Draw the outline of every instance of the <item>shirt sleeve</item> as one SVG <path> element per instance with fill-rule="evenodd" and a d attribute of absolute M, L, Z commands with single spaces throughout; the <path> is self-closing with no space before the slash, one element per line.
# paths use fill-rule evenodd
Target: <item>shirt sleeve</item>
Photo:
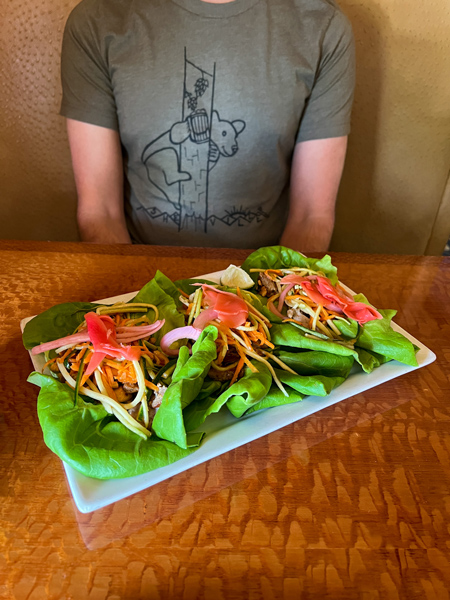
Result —
<path fill-rule="evenodd" d="M 96 19 L 90 16 L 86 3 L 80 3 L 71 13 L 66 24 L 63 39 L 61 58 L 61 80 L 63 93 L 60 111 L 60 115 L 76 120 L 112 129 L 118 130 L 117 111 L 105 52 L 102 49 L 101 35 L 96 25 Z"/>
<path fill-rule="evenodd" d="M 355 58 L 354 39 L 350 23 L 342 12 L 336 10 L 324 35 L 320 60 L 313 87 L 304 109 L 296 142 L 349 135 L 351 110 L 353 101 L 355 78 Z"/>

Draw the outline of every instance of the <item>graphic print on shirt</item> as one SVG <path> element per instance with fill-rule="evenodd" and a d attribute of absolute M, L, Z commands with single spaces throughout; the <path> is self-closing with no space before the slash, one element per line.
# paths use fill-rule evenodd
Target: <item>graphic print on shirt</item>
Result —
<path fill-rule="evenodd" d="M 217 220 L 229 226 L 235 225 L 239 226 L 268 216 L 260 209 L 256 211 L 249 211 L 242 207 L 224 210 L 222 214 L 217 214 L 217 210 L 211 213 L 208 201 L 209 181 L 211 172 L 220 160 L 233 160 L 239 149 L 239 136 L 244 131 L 246 124 L 243 120 L 226 120 L 214 107 L 215 63 L 211 73 L 198 67 L 187 59 L 185 50 L 185 63 L 183 89 L 183 102 L 181 119 L 146 146 L 142 154 L 142 161 L 146 167 L 152 194 L 145 209 L 151 219 L 171 220 L 178 226 L 178 230 L 189 229 L 208 231 L 208 226 L 213 226 Z M 172 205 L 168 210 L 167 200 Z"/>

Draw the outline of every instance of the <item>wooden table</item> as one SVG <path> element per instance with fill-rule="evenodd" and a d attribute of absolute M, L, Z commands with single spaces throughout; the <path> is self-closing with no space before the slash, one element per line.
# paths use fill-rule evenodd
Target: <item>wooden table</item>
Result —
<path fill-rule="evenodd" d="M 99 246 L 78 244 L 4 241 L 0 243 L 0 270 L 2 297 L 0 328 L 1 450 L 1 527 L 0 597 L 24 600 L 57 599 L 115 600 L 172 598 L 181 600 L 338 598 L 439 599 L 449 598 L 450 580 L 450 260 L 431 257 L 379 256 L 339 254 L 332 255 L 342 281 L 367 295 L 377 307 L 398 308 L 397 323 L 434 351 L 438 357 L 435 363 L 344 401 L 111 506 L 89 514 L 80 514 L 73 504 L 61 461 L 45 447 L 36 414 L 37 388 L 25 382 L 32 367 L 28 354 L 21 345 L 19 321 L 62 301 L 93 300 L 139 289 L 159 269 L 171 278 L 199 275 L 242 262 L 249 251 L 152 247 Z"/>

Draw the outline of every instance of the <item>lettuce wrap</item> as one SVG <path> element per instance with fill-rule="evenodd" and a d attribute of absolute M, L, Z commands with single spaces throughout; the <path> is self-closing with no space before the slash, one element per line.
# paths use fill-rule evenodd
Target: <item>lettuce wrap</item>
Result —
<path fill-rule="evenodd" d="M 37 404 L 38 416 L 46 445 L 63 460 L 77 470 L 87 476 L 100 479 L 111 479 L 135 476 L 172 463 L 190 454 L 200 442 L 197 435 L 197 444 L 187 443 L 184 449 L 170 441 L 161 439 L 153 431 L 147 439 L 143 439 L 127 429 L 114 415 L 109 414 L 103 405 L 95 402 L 81 394 L 76 394 L 73 389 L 49 375 L 33 372 L 27 380 L 41 387 Z M 92 303 L 68 303 L 55 306 L 34 318 L 26 325 L 23 334 L 23 343 L 27 349 L 60 337 L 72 334 L 83 321 L 86 314 L 104 305 Z M 164 326 L 154 334 L 153 341 L 158 342 L 164 333 L 183 324 L 183 317 L 179 312 L 174 298 L 169 292 L 173 283 L 158 271 L 155 276 L 129 303 L 147 303 L 157 306 L 160 317 L 165 318 Z M 200 374 L 197 386 L 201 386 L 202 380 Z"/>
<path fill-rule="evenodd" d="M 269 317 L 272 323 L 271 334 L 272 341 L 275 345 L 288 351 L 293 350 L 314 351 L 352 357 L 368 374 L 386 361 L 393 360 L 412 366 L 418 366 L 416 356 L 417 348 L 404 336 L 392 328 L 391 321 L 397 311 L 391 310 L 376 310 L 362 293 L 352 296 L 340 285 L 337 275 L 337 271 L 328 255 L 320 259 L 310 259 L 297 252 L 281 246 L 273 246 L 259 249 L 250 255 L 241 266 L 255 280 L 255 292 L 266 309 L 264 313 Z M 261 272 L 281 272 L 272 277 L 279 290 L 283 290 L 283 285 L 289 286 L 289 291 L 284 293 L 283 308 L 259 293 L 258 288 L 267 292 L 259 279 Z M 315 293 L 331 306 L 326 318 L 333 325 L 326 329 L 320 322 L 321 328 L 311 326 L 312 315 L 316 309 L 320 311 L 320 299 L 314 305 Z M 360 313 L 367 307 L 367 314 L 359 322 L 340 309 L 347 304 L 351 307 L 356 305 Z M 290 269 L 305 269 L 298 279 Z M 295 308 L 295 300 L 302 306 L 302 297 L 305 314 Z M 329 295 L 318 294 L 321 282 Z M 273 296 L 279 303 L 283 296 L 279 293 Z M 290 286 L 287 282 L 286 272 L 290 272 Z M 314 272 L 318 285 L 311 284 L 309 280 L 314 281 Z M 335 304 L 335 300 L 343 302 L 341 306 Z M 309 323 L 305 322 L 305 317 L 309 317 Z"/>

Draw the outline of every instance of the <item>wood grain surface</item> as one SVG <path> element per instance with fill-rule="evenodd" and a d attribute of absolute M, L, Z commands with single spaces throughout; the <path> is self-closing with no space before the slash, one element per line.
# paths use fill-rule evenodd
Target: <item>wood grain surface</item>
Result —
<path fill-rule="evenodd" d="M 450 598 L 450 260 L 431 257 L 332 254 L 341 280 L 353 289 L 365 293 L 376 307 L 399 309 L 395 321 L 436 353 L 435 363 L 346 400 L 113 505 L 89 514 L 79 514 L 73 503 L 60 460 L 44 444 L 36 413 L 37 388 L 25 382 L 33 366 L 21 343 L 19 321 L 62 301 L 94 300 L 139 289 L 159 269 L 171 278 L 199 275 L 242 262 L 249 251 L 0 241 L 0 272 L 2 296 L 0 311 L 0 388 L 1 392 L 0 449 L 0 598 L 23 600 L 59 599 L 88 600 L 158 599 L 203 600 L 348 598 L 426 600 Z"/>

